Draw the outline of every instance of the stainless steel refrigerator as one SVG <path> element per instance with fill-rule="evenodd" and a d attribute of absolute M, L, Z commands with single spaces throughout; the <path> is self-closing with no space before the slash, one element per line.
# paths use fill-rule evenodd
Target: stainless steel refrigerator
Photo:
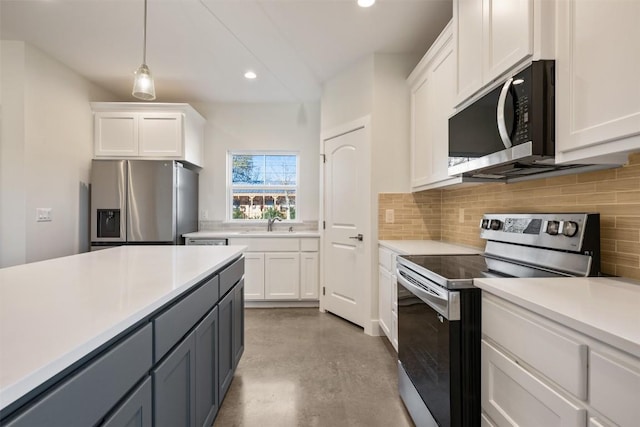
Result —
<path fill-rule="evenodd" d="M 198 174 L 175 161 L 133 160 L 93 160 L 91 172 L 91 249 L 96 250 L 111 246 L 130 244 L 184 244 L 182 234 L 198 230 Z"/>

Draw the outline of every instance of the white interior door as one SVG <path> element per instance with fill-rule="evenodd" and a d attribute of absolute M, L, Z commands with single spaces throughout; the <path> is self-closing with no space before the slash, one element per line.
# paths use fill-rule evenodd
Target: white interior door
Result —
<path fill-rule="evenodd" d="M 324 140 L 325 163 L 324 168 L 324 213 L 325 223 L 324 246 L 324 287 L 323 308 L 360 326 L 365 327 L 367 295 L 370 290 L 370 276 L 367 271 L 367 245 L 372 237 L 366 233 L 369 225 L 368 218 L 370 211 L 370 189 L 368 171 L 368 128 L 360 126 Z"/>

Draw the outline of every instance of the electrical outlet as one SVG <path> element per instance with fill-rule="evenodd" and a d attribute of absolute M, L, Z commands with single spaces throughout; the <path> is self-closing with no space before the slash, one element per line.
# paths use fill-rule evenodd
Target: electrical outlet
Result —
<path fill-rule="evenodd" d="M 207 220 L 208 218 L 208 210 L 204 209 L 201 209 L 200 212 L 200 218 L 203 220 Z"/>
<path fill-rule="evenodd" d="M 464 223 L 464 213 L 465 209 L 464 208 L 460 208 L 459 211 L 459 223 Z"/>
<path fill-rule="evenodd" d="M 52 208 L 37 208 L 36 211 L 36 221 L 39 222 L 48 222 L 52 221 Z"/>
<path fill-rule="evenodd" d="M 392 209 L 386 209 L 385 212 L 385 222 L 388 223 L 394 223 L 394 210 Z"/>

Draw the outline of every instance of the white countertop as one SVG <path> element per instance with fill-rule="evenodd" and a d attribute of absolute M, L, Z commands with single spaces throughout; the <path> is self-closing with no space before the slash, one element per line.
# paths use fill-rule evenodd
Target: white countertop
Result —
<path fill-rule="evenodd" d="M 0 410 L 134 325 L 242 253 L 244 246 L 123 246 L 88 253 L 0 269 Z"/>
<path fill-rule="evenodd" d="M 591 277 L 587 278 L 526 278 L 474 279 L 474 285 L 484 290 L 601 341 L 614 347 L 640 357 L 640 284 L 623 279 Z"/>
<path fill-rule="evenodd" d="M 482 249 L 439 241 L 429 240 L 380 240 L 379 245 L 383 246 L 401 255 L 436 255 L 459 254 L 474 254 L 483 253 Z"/>
<path fill-rule="evenodd" d="M 308 237 L 319 238 L 321 234 L 317 231 L 295 231 L 291 232 L 284 230 L 278 230 L 270 232 L 259 230 L 261 231 L 201 231 L 183 234 L 182 236 L 186 238 L 197 238 L 201 239 L 214 238 L 238 238 L 249 237 L 253 238 L 255 237 L 262 238 L 267 237 L 274 238 L 293 238 Z"/>

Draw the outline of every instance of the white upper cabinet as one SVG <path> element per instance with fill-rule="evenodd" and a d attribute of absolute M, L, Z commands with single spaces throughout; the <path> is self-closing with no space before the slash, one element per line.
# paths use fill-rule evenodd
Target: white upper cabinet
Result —
<path fill-rule="evenodd" d="M 183 114 L 179 113 L 141 113 L 139 116 L 139 155 L 143 156 L 158 157 L 172 157 L 179 156 L 182 152 L 184 142 L 183 133 Z"/>
<path fill-rule="evenodd" d="M 454 52 L 452 25 L 450 23 L 444 30 L 408 78 L 408 83 L 411 89 L 411 185 L 412 191 L 419 191 L 459 183 L 461 178 L 448 176 L 448 118 L 453 112 L 455 92 L 455 72 L 456 68 Z"/>
<path fill-rule="evenodd" d="M 454 0 L 455 44 L 457 64 L 456 81 L 456 95 L 455 104 L 459 105 L 503 75 L 529 60 L 542 59 L 553 59 L 554 51 L 554 15 L 553 2 L 546 0 Z"/>
<path fill-rule="evenodd" d="M 94 112 L 94 158 L 116 158 L 131 157 L 145 159 L 171 159 L 187 161 L 197 166 L 202 166 L 203 154 L 204 127 L 205 121 L 203 117 L 187 104 L 139 103 L 109 103 L 97 102 L 91 104 Z"/>
<path fill-rule="evenodd" d="M 564 0 L 557 2 L 557 14 L 556 97 L 557 101 L 556 122 L 556 160 L 562 162 L 626 163 L 628 152 L 640 151 L 640 1 L 619 1 L 613 2 Z"/>
<path fill-rule="evenodd" d="M 483 82 L 489 82 L 495 79 L 515 65 L 533 54 L 533 0 L 485 0 L 482 2 L 483 8 L 483 65 Z"/>
<path fill-rule="evenodd" d="M 483 27 L 483 2 L 479 0 L 458 0 L 454 2 L 454 17 L 457 63 L 456 100 L 457 104 L 469 97 L 481 87 L 483 83 L 482 77 L 483 51 L 482 47 Z"/>

